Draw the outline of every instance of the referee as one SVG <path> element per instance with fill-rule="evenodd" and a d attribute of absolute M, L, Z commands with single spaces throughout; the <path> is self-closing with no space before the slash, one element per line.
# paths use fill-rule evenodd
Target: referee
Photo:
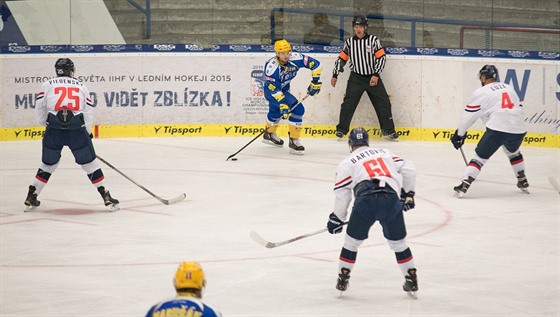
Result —
<path fill-rule="evenodd" d="M 344 99 L 341 107 L 338 125 L 336 127 L 336 137 L 341 138 L 349 132 L 351 121 L 360 100 L 365 90 L 376 112 L 380 124 L 381 134 L 385 139 L 393 141 L 398 141 L 398 136 L 396 132 L 392 116 L 391 105 L 390 100 L 380 76 L 386 62 L 386 55 L 379 39 L 376 36 L 367 34 L 368 19 L 364 16 L 355 16 L 352 22 L 353 30 L 355 35 L 345 40 L 344 47 L 337 60 L 336 60 L 331 81 L 331 86 L 336 87 L 337 79 L 339 73 L 343 72 L 343 67 L 349 60 L 351 73 L 348 80 Z"/>

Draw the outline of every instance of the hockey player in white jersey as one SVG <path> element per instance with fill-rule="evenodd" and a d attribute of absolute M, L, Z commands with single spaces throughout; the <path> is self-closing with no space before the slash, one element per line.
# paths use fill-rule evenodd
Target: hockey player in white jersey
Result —
<path fill-rule="evenodd" d="M 36 98 L 36 108 L 38 120 L 41 125 L 46 126 L 42 142 L 42 162 L 31 185 L 24 203 L 29 209 L 40 206 L 40 202 L 37 198 L 40 193 L 59 164 L 63 147 L 68 145 L 73 155 L 76 163 L 80 165 L 87 175 L 92 184 L 96 187 L 104 202 L 113 211 L 118 209 L 119 201 L 111 197 L 110 193 L 105 188 L 104 175 L 98 164 L 91 137 L 91 126 L 93 121 L 92 106 L 89 91 L 82 83 L 73 77 L 75 72 L 74 62 L 67 58 L 59 58 L 54 65 L 57 77 L 44 82 Z"/>
<path fill-rule="evenodd" d="M 329 216 L 327 227 L 331 234 L 341 233 L 343 229 L 343 224 L 347 217 L 349 205 L 354 195 L 354 202 L 348 223 L 344 242 L 340 255 L 338 265 L 338 280 L 335 288 L 342 292 L 347 290 L 351 271 L 356 261 L 358 248 L 368 237 L 369 229 L 378 221 L 390 248 L 395 252 L 396 260 L 405 278 L 403 290 L 412 294 L 418 290 L 417 272 L 412 253 L 406 242 L 406 229 L 403 212 L 414 208 L 415 183 L 416 175 L 415 168 L 412 163 L 397 156 L 387 149 L 369 147 L 369 137 L 366 130 L 362 128 L 355 128 L 350 133 L 348 141 L 351 153 L 337 167 L 334 189 L 335 197 L 334 210 Z"/>
<path fill-rule="evenodd" d="M 296 76 L 300 68 L 307 68 L 311 70 L 312 79 L 308 87 L 307 91 L 310 96 L 314 96 L 320 92 L 322 85 L 320 79 L 322 68 L 319 61 L 307 55 L 295 52 L 292 52 L 292 48 L 288 41 L 284 40 L 279 40 L 274 43 L 274 48 L 276 56 L 268 60 L 264 66 L 264 95 L 269 104 L 269 110 L 267 116 L 266 129 L 263 135 L 263 142 L 272 145 L 279 147 L 283 147 L 284 141 L 277 136 L 276 132 L 280 118 L 287 119 L 289 123 L 289 143 L 290 153 L 298 155 L 303 155 L 305 148 L 301 144 L 299 139 L 301 134 L 303 117 L 305 110 L 304 106 L 290 91 L 290 83 Z"/>
<path fill-rule="evenodd" d="M 480 172 L 482 167 L 501 146 L 509 160 L 514 173 L 517 179 L 517 187 L 527 194 L 529 185 L 526 177 L 524 159 L 520 147 L 527 132 L 523 107 L 517 94 L 511 86 L 497 81 L 498 77 L 498 69 L 493 65 L 485 65 L 479 72 L 478 76 L 482 86 L 473 92 L 463 112 L 458 128 L 452 136 L 451 141 L 456 149 L 461 149 L 467 136 L 467 131 L 479 117 L 486 124 L 486 130 L 476 147 L 475 154 L 466 167 L 462 181 L 459 185 L 454 187 L 455 195 L 460 198 L 465 194 Z"/>

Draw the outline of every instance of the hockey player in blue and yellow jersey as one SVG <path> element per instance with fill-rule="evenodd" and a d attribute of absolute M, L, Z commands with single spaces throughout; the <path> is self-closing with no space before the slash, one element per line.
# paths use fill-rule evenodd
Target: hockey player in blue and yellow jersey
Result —
<path fill-rule="evenodd" d="M 215 310 L 202 302 L 202 294 L 206 284 L 205 275 L 199 263 L 195 262 L 182 262 L 175 274 L 174 284 L 177 294 L 176 298 L 161 302 L 153 306 L 145 317 L 166 317 L 170 316 L 179 317 L 222 317 L 221 313 Z"/>
<path fill-rule="evenodd" d="M 289 123 L 289 135 L 290 139 L 289 146 L 292 154 L 302 155 L 305 149 L 301 144 L 299 140 L 302 127 L 302 120 L 305 109 L 303 104 L 299 102 L 297 98 L 290 93 L 290 83 L 296 76 L 300 68 L 307 68 L 311 70 L 312 79 L 307 91 L 311 97 L 319 93 L 322 86 L 320 79 L 322 68 L 319 61 L 309 56 L 296 52 L 292 52 L 292 46 L 285 40 L 279 40 L 274 43 L 275 56 L 266 62 L 264 66 L 265 74 L 264 95 L 269 103 L 269 111 L 267 115 L 266 130 L 263 135 L 263 142 L 274 146 L 283 147 L 284 141 L 277 136 L 276 131 L 280 119 L 288 119 Z"/>

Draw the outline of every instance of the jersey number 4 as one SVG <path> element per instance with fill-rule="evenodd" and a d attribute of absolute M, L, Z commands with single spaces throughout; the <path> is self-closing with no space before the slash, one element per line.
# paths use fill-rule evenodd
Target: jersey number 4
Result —
<path fill-rule="evenodd" d="M 369 160 L 363 163 L 363 165 L 366 170 L 371 178 L 382 176 L 391 177 L 391 174 L 384 161 L 382 158 L 375 158 L 377 159 Z"/>
<path fill-rule="evenodd" d="M 56 95 L 60 95 L 55 106 L 55 111 L 63 110 L 65 109 L 75 111 L 80 109 L 80 105 L 79 88 L 75 87 L 69 87 L 62 86 L 58 87 L 55 87 L 54 92 Z M 68 102 L 65 104 L 63 104 L 64 100 L 68 98 Z"/>
<path fill-rule="evenodd" d="M 513 109 L 515 105 L 512 102 L 507 92 L 503 92 L 502 94 L 502 98 L 501 107 L 504 109 Z"/>

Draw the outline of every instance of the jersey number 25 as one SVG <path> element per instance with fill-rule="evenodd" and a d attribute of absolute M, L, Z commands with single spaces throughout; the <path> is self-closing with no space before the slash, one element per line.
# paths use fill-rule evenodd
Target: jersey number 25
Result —
<path fill-rule="evenodd" d="M 69 87 L 62 86 L 58 87 L 55 87 L 54 92 L 56 95 L 60 95 L 55 106 L 55 110 L 57 111 L 65 109 L 75 111 L 80 109 L 80 105 L 79 88 L 75 87 Z M 63 103 L 67 97 L 68 103 L 63 106 Z"/>

